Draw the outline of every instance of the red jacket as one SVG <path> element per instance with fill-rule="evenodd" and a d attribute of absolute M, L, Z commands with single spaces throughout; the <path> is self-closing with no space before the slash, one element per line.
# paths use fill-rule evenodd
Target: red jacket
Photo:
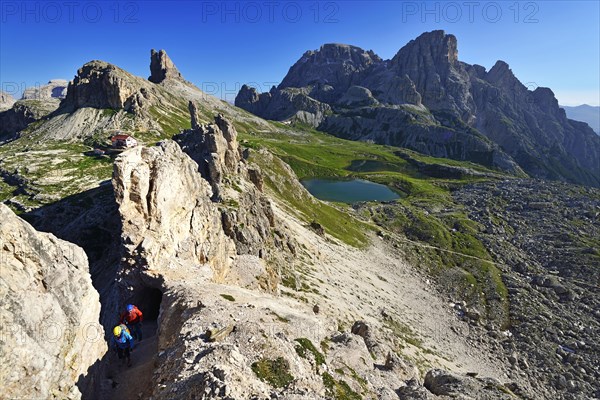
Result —
<path fill-rule="evenodd" d="M 122 313 L 120 319 L 120 323 L 124 323 L 129 324 L 129 325 L 138 323 L 143 321 L 143 315 L 141 311 L 136 307 L 134 306 L 133 310 L 130 312 L 126 311 Z"/>

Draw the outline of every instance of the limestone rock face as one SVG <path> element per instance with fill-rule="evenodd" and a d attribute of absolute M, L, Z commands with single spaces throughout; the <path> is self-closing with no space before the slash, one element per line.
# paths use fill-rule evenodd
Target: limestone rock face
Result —
<path fill-rule="evenodd" d="M 183 80 L 181 73 L 177 69 L 175 65 L 164 50 L 157 51 L 153 48 L 151 51 L 151 61 L 150 66 L 151 74 L 149 80 L 154 83 L 160 83 L 167 79 L 172 79 Z"/>
<path fill-rule="evenodd" d="M 198 171 L 211 186 L 213 193 L 212 200 L 232 206 L 221 209 L 223 231 L 236 242 L 237 255 L 252 255 L 266 258 L 269 253 L 279 256 L 289 252 L 294 253 L 295 246 L 282 225 L 277 223 L 269 199 L 262 193 L 263 181 L 259 169 L 255 166 L 249 166 L 242 154 L 237 138 L 237 133 L 234 125 L 220 114 L 216 116 L 213 124 L 201 124 L 197 103 L 189 102 L 192 129 L 175 136 L 174 139 L 181 147 L 198 165 Z"/>
<path fill-rule="evenodd" d="M 316 94 L 308 88 L 299 89 L 295 88 L 286 88 L 279 90 L 273 90 L 267 93 L 258 94 L 254 88 L 250 88 L 244 85 L 235 100 L 235 105 L 248 110 L 266 119 L 281 120 L 290 120 L 308 124 L 314 126 L 318 126 L 332 110 L 330 105 L 315 99 L 313 96 Z"/>
<path fill-rule="evenodd" d="M 78 70 L 77 76 L 69 85 L 66 98 L 65 103 L 75 109 L 83 107 L 88 107 L 110 109 L 120 109 L 125 108 L 126 102 L 130 96 L 134 95 L 139 88 L 135 82 L 138 79 L 125 71 L 111 64 L 101 61 L 93 61 L 86 64 Z"/>
<path fill-rule="evenodd" d="M 153 148 L 139 147 L 125 152 L 115 160 L 113 183 L 116 199 L 122 219 L 123 230 L 122 237 L 125 249 L 125 257 L 130 265 L 147 270 L 160 272 L 178 265 L 194 266 L 199 269 L 209 265 L 213 280 L 219 281 L 227 272 L 235 255 L 235 247 L 233 241 L 224 234 L 221 225 L 221 216 L 210 200 L 212 193 L 210 186 L 198 173 L 198 165 L 184 153 L 175 142 L 167 141 Z"/>
<path fill-rule="evenodd" d="M 372 51 L 366 51 L 358 47 L 344 44 L 326 44 L 316 51 L 307 51 L 301 58 L 290 70 L 278 88 L 294 87 L 299 88 L 319 84 L 326 84 L 332 86 L 341 93 L 345 92 L 351 85 L 359 81 L 363 74 L 374 65 L 381 63 L 382 59 Z"/>
<path fill-rule="evenodd" d="M 339 105 L 351 106 L 355 107 L 366 106 L 372 106 L 378 103 L 376 99 L 373 96 L 370 90 L 361 86 L 351 86 L 348 90 L 342 97 L 339 101 Z"/>
<path fill-rule="evenodd" d="M 391 68 L 397 71 L 396 76 L 408 76 L 415 84 L 416 89 L 422 96 L 422 100 L 429 110 L 450 112 L 468 123 L 473 122 L 475 109 L 471 93 L 469 76 L 463 66 L 458 60 L 457 40 L 455 36 L 446 34 L 442 31 L 438 30 L 423 34 L 403 47 L 390 62 Z"/>
<path fill-rule="evenodd" d="M 0 111 L 3 111 L 12 107 L 16 100 L 8 93 L 1 91 L 0 92 Z"/>
<path fill-rule="evenodd" d="M 64 99 L 66 96 L 68 84 L 68 81 L 60 79 L 50 80 L 46 85 L 32 87 L 25 89 L 22 99 L 42 100 L 51 99 Z"/>
<path fill-rule="evenodd" d="M 107 352 L 103 328 L 99 325 L 100 303 L 98 294 L 92 286 L 86 254 L 76 245 L 57 239 L 54 235 L 38 232 L 4 205 L 0 203 L 0 259 L 2 266 L 0 293 L 2 300 L 0 319 L 1 343 L 0 383 L 3 398 L 59 398 L 78 399 L 86 389 L 76 385 L 81 376 L 87 374 L 88 369 Z"/>
<path fill-rule="evenodd" d="M 214 198 L 218 199 L 221 194 L 221 184 L 225 174 L 237 174 L 242 156 L 237 140 L 237 133 L 234 126 L 221 115 L 217 115 L 213 124 L 204 125 L 199 122 L 198 107 L 195 102 L 189 101 L 192 129 L 173 137 L 182 148 L 198 165 L 200 174 L 211 184 Z"/>

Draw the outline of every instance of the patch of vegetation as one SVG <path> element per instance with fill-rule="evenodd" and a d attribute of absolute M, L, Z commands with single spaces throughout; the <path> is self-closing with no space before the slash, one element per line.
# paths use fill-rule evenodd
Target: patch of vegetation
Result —
<path fill-rule="evenodd" d="M 291 320 L 285 317 L 281 316 L 273 311 L 272 312 L 272 313 L 278 321 L 285 323 L 289 323 L 290 321 Z"/>
<path fill-rule="evenodd" d="M 337 400 L 362 400 L 362 396 L 358 393 L 354 392 L 346 382 L 342 380 L 337 380 L 332 377 L 329 373 L 325 372 L 322 374 L 322 378 L 324 385 L 327 389 L 327 395 L 331 398 Z"/>
<path fill-rule="evenodd" d="M 231 302 L 235 302 L 235 298 L 232 296 L 228 294 L 220 294 L 221 297 Z"/>
<path fill-rule="evenodd" d="M 161 127 L 165 135 L 160 139 L 169 138 L 183 130 L 191 128 L 191 122 L 189 112 L 187 106 L 184 102 L 177 102 L 177 108 L 165 110 L 157 107 L 152 107 L 149 111 L 152 117 Z"/>
<path fill-rule="evenodd" d="M 423 343 L 421 339 L 417 337 L 413 330 L 407 325 L 394 320 L 388 317 L 384 322 L 387 327 L 391 330 L 393 334 L 405 342 L 419 348 L 423 348 Z"/>
<path fill-rule="evenodd" d="M 320 342 L 320 346 L 323 352 L 326 353 L 329 351 L 330 347 L 330 341 L 327 337 Z"/>
<path fill-rule="evenodd" d="M 289 385 L 294 379 L 294 378 L 289 372 L 290 367 L 289 362 L 282 357 L 279 357 L 273 360 L 264 358 L 252 364 L 251 368 L 258 378 L 276 388 L 283 388 Z"/>
<path fill-rule="evenodd" d="M 359 383 L 359 384 L 363 390 L 363 391 L 367 391 L 368 385 L 368 384 L 367 380 L 362 377 L 351 367 L 344 363 L 344 365 L 348 370 L 350 372 L 351 376 L 355 381 Z"/>
<path fill-rule="evenodd" d="M 308 358 L 307 353 L 311 353 L 313 355 L 317 369 L 320 365 L 325 364 L 325 358 L 323 354 L 319 352 L 309 339 L 305 338 L 298 338 L 294 340 L 298 343 L 295 347 L 297 354 L 301 357 L 306 359 Z"/>

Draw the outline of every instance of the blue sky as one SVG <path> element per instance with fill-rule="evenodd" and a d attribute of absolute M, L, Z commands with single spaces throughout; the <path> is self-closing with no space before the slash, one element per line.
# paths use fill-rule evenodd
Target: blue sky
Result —
<path fill-rule="evenodd" d="M 600 104 L 600 1 L 465 1 L 443 2 L 287 1 L 226 2 L 218 1 L 43 1 L 27 2 L 1 0 L 0 29 L 0 81 L 4 91 L 20 92 L 27 86 L 38 85 L 54 78 L 72 79 L 77 69 L 87 61 L 99 59 L 113 63 L 137 75 L 147 77 L 149 73 L 149 53 L 151 48 L 165 49 L 186 78 L 210 93 L 232 100 L 242 83 L 252 83 L 263 91 L 282 79 L 292 64 L 306 51 L 330 42 L 347 43 L 373 50 L 383 58 L 391 58 L 403 45 L 423 32 L 440 28 L 457 36 L 460 60 L 483 65 L 488 69 L 499 59 L 506 61 L 519 79 L 529 87 L 544 86 L 552 88 L 562 105 Z"/>

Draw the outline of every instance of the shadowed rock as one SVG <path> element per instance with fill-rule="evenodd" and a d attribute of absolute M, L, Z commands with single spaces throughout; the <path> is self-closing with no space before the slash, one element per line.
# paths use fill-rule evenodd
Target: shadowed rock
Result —
<path fill-rule="evenodd" d="M 100 311 L 99 295 L 93 287 L 88 270 L 88 261 L 83 249 L 49 234 L 39 232 L 13 213 L 7 206 L 0 204 L 0 233 L 2 240 L 0 251 L 0 260 L 2 264 L 2 284 L 0 290 L 2 305 L 0 312 L 0 328 L 3 339 L 0 343 L 2 358 L 0 365 L 0 383 L 3 398 L 46 398 L 51 395 L 57 398 L 76 399 L 82 397 L 76 384 L 80 375 L 86 374 L 89 368 L 106 353 L 106 344 L 103 339 L 104 331 L 98 322 Z"/>
<path fill-rule="evenodd" d="M 151 49 L 151 61 L 150 66 L 151 74 L 149 80 L 154 83 L 160 83 L 168 79 L 183 80 L 183 77 L 167 54 L 165 50 L 156 51 L 155 49 Z"/>

